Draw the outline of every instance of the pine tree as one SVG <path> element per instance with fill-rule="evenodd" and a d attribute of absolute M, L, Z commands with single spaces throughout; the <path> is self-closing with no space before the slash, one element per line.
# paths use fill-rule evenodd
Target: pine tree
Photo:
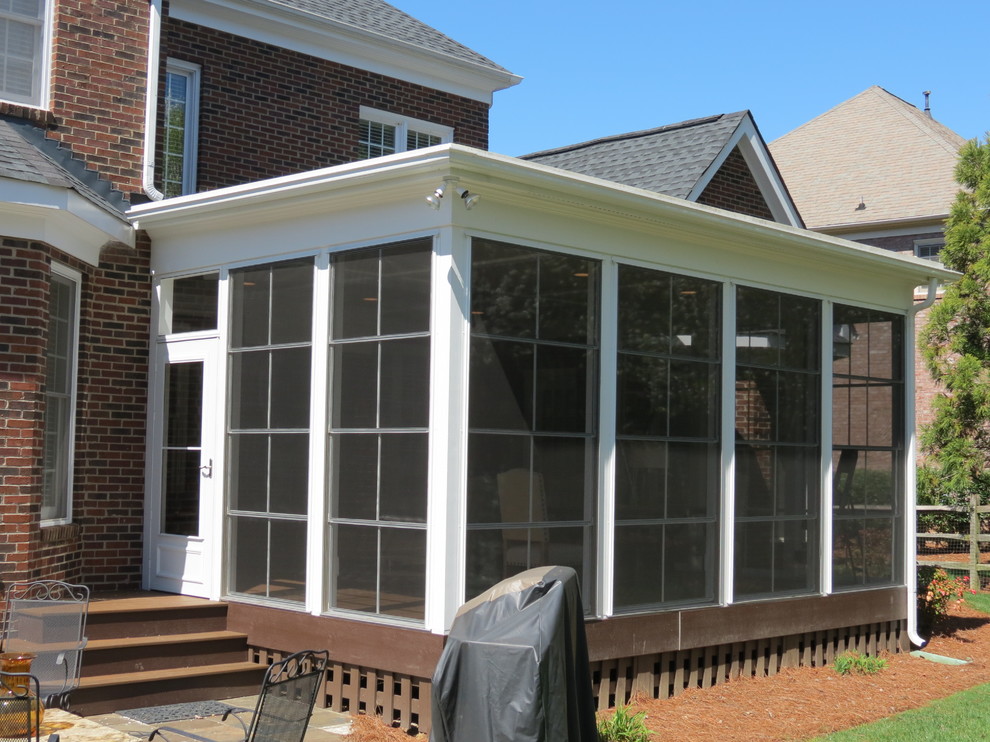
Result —
<path fill-rule="evenodd" d="M 974 499 L 985 504 L 990 500 L 990 132 L 984 143 L 972 139 L 961 149 L 955 172 L 956 180 L 962 187 L 952 207 L 945 231 L 946 242 L 940 256 L 946 266 L 962 273 L 961 277 L 945 288 L 943 298 L 933 306 L 921 338 L 923 355 L 928 369 L 942 390 L 934 399 L 934 420 L 922 432 L 921 442 L 925 464 L 919 471 L 919 493 L 926 502 L 968 506 Z"/>

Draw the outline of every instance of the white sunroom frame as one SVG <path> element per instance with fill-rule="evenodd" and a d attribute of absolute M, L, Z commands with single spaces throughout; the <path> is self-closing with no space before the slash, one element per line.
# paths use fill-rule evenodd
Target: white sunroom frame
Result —
<path fill-rule="evenodd" d="M 734 286 L 745 285 L 822 299 L 823 361 L 828 353 L 832 301 L 905 315 L 905 390 L 913 389 L 913 294 L 917 284 L 949 280 L 956 274 L 931 261 L 899 256 L 878 249 L 458 145 L 447 145 L 133 207 L 128 217 L 153 238 L 152 266 L 158 279 L 220 269 L 222 283 L 230 267 L 333 252 L 427 236 L 434 238 L 432 317 L 432 388 L 446 393 L 431 395 L 426 614 L 423 627 L 436 634 L 445 633 L 464 598 L 466 520 L 465 483 L 470 274 L 470 239 L 476 236 L 603 260 L 602 327 L 616 316 L 615 267 L 621 261 L 717 280 L 723 284 L 723 328 L 734 327 Z M 614 383 L 601 382 L 599 433 L 599 493 L 596 542 L 600 545 L 594 584 L 596 615 L 611 616 L 611 455 L 615 438 L 608 422 L 615 414 Z M 722 494 L 720 604 L 731 602 L 732 492 L 732 412 L 735 333 L 723 332 Z M 314 440 L 310 506 L 308 568 L 323 570 L 327 552 L 322 443 Z M 913 563 L 913 395 L 905 393 L 904 575 Z M 821 544 L 829 545 L 830 447 L 829 363 L 823 364 Z M 326 579 L 307 579 L 306 612 L 326 616 Z M 614 335 L 602 333 L 600 380 L 614 379 Z M 452 186 L 465 186 L 482 199 L 475 209 L 465 209 Z M 449 187 L 437 211 L 424 199 L 443 182 Z M 311 415 L 312 431 L 325 431 L 325 410 Z M 822 558 L 822 593 L 828 593 L 830 568 Z M 909 600 L 913 600 L 913 580 L 907 579 Z M 410 624 L 383 618 L 367 619 L 386 623 Z M 328 290 L 317 281 L 317 297 Z"/>

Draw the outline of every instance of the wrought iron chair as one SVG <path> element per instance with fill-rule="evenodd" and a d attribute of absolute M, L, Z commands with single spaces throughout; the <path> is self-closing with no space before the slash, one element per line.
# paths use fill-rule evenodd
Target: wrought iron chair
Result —
<path fill-rule="evenodd" d="M 40 733 L 42 718 L 41 707 L 37 702 L 39 695 L 39 681 L 35 676 L 18 673 L 9 673 L 0 671 L 0 740 L 23 740 L 40 742 Z M 59 738 L 58 734 L 53 734 L 48 738 L 48 742 L 58 742 Z"/>
<path fill-rule="evenodd" d="M 31 673 L 39 680 L 41 696 L 47 707 L 67 708 L 69 695 L 79 684 L 82 654 L 86 644 L 85 627 L 88 614 L 89 598 L 89 587 L 51 580 L 32 582 L 16 582 L 9 585 L 5 593 L 6 603 L 4 614 L 2 647 L 4 652 L 28 652 L 36 656 L 31 666 Z"/>
<path fill-rule="evenodd" d="M 242 735 L 236 742 L 302 742 L 319 692 L 323 686 L 328 658 L 328 651 L 303 650 L 269 666 L 264 677 L 256 706 L 248 723 L 240 715 L 252 714 L 250 709 L 232 708 L 224 713 L 220 720 L 225 721 L 230 717 L 239 723 Z M 148 738 L 149 742 L 157 737 L 167 742 L 173 739 L 190 739 L 205 742 L 216 742 L 211 738 L 172 727 L 164 726 L 152 731 Z M 232 739 L 225 735 L 224 740 Z"/>

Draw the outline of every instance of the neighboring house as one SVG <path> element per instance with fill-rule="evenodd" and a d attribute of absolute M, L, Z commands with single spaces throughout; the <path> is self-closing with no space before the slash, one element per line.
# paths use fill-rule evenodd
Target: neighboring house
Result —
<path fill-rule="evenodd" d="M 771 152 L 809 229 L 934 261 L 944 243 L 943 226 L 959 187 L 953 176 L 959 149 L 966 140 L 934 119 L 927 105 L 923 111 L 875 85 L 770 143 Z M 917 418 L 920 425 L 931 420 L 931 399 L 936 389 L 918 356 L 917 361 Z M 919 330 L 924 321 L 924 312 L 919 315 Z"/>
<path fill-rule="evenodd" d="M 744 111 L 691 120 L 654 129 L 621 134 L 523 156 L 524 160 L 552 166 L 703 204 L 796 226 L 804 226 L 750 113 Z"/>
<path fill-rule="evenodd" d="M 604 707 L 638 692 L 662 696 L 788 665 L 825 663 L 841 647 L 903 649 L 914 629 L 911 541 L 911 372 L 902 364 L 912 340 L 913 287 L 952 275 L 941 266 L 805 231 L 768 163 L 744 113 L 722 133 L 707 164 L 691 176 L 699 201 L 739 151 L 775 222 L 750 215 L 752 183 L 709 203 L 747 203 L 740 214 L 600 178 L 484 151 L 491 94 L 519 78 L 378 0 L 227 0 L 79 7 L 39 0 L 29 15 L 0 11 L 29 54 L 15 60 L 9 45 L 0 106 L 0 451 L 1 579 L 63 577 L 101 588 L 140 587 L 228 601 L 230 627 L 246 632 L 259 660 L 306 646 L 328 646 L 335 662 L 325 701 L 428 727 L 430 678 L 454 614 L 465 599 L 529 566 L 572 565 L 581 576 L 597 702 Z M 867 504 L 845 482 L 848 463 L 868 456 L 887 465 Z M 884 422 L 868 440 L 852 435 L 864 419 Z"/>

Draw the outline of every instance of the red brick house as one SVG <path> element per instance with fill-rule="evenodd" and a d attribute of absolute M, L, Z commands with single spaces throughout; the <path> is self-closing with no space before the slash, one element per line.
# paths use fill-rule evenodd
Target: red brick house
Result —
<path fill-rule="evenodd" d="M 429 680 L 454 613 L 466 598 L 527 567 L 554 562 L 575 567 L 581 577 L 596 692 L 603 707 L 639 690 L 661 696 L 791 664 L 821 664 L 842 646 L 902 648 L 913 631 L 908 539 L 912 454 L 909 349 L 913 286 L 952 275 L 938 265 L 807 232 L 760 151 L 749 114 L 725 119 L 712 156 L 692 177 L 702 187 L 691 201 L 608 177 L 485 152 L 491 95 L 520 78 L 379 0 L 222 0 L 78 7 L 59 0 L 36 0 L 0 14 L 21 43 L 5 47 L 0 109 L 0 521 L 0 579 L 67 578 L 101 589 L 140 588 L 226 601 L 230 626 L 247 633 L 255 658 L 315 645 L 330 647 L 335 664 L 326 699 L 337 708 L 365 708 L 427 727 Z M 887 466 L 868 494 L 841 485 L 848 460 L 870 456 Z M 886 422 L 887 437 L 859 438 L 862 418 Z"/>

